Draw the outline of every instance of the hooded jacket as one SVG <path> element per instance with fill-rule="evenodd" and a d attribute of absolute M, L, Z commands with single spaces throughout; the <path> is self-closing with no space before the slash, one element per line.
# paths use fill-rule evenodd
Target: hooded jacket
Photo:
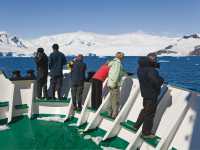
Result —
<path fill-rule="evenodd" d="M 126 74 L 124 70 L 120 60 L 118 58 L 114 58 L 108 65 L 110 68 L 108 75 L 108 81 L 107 83 L 108 87 L 112 88 L 116 88 L 120 86 L 121 86 L 121 79 L 125 74 L 126 76 Z"/>
<path fill-rule="evenodd" d="M 137 69 L 137 73 L 139 80 L 140 84 L 141 94 L 144 99 L 151 100 L 157 100 L 157 98 L 160 93 L 161 87 L 164 81 L 164 80 L 159 74 L 157 70 L 149 64 L 149 61 L 147 57 L 141 57 L 138 62 L 139 66 L 138 71 Z"/>

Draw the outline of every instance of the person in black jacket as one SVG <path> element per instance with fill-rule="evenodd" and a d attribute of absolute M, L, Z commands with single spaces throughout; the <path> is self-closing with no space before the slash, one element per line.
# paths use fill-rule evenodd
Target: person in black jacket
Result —
<path fill-rule="evenodd" d="M 59 48 L 58 44 L 55 44 L 51 47 L 53 48 L 53 52 L 50 54 L 49 61 L 49 65 L 51 80 L 50 79 L 51 94 L 51 98 L 54 99 L 55 99 L 55 91 L 57 90 L 58 95 L 58 99 L 62 99 L 61 92 L 62 85 L 63 79 L 63 66 L 66 65 L 67 62 L 65 56 L 62 52 L 59 52 Z"/>
<path fill-rule="evenodd" d="M 86 65 L 83 61 L 83 55 L 79 54 L 76 58 L 76 59 L 73 64 L 71 70 L 71 78 L 72 84 L 71 91 L 73 104 L 74 110 L 78 109 L 80 112 L 82 108 L 82 93 L 83 93 L 85 77 Z M 77 105 L 77 101 L 78 103 L 78 108 Z"/>
<path fill-rule="evenodd" d="M 35 60 L 37 71 L 37 98 L 42 98 L 42 91 L 43 89 L 43 94 L 44 98 L 48 98 L 47 88 L 47 84 L 48 68 L 48 58 L 46 54 L 44 53 L 44 49 L 42 48 L 38 48 L 37 51 L 35 58 Z"/>
<path fill-rule="evenodd" d="M 153 126 L 153 122 L 157 106 L 157 99 L 160 93 L 161 87 L 164 81 L 164 80 L 159 74 L 156 68 L 159 68 L 159 64 L 157 62 L 157 58 L 155 54 L 154 53 L 150 53 L 147 57 L 141 57 L 139 60 L 139 67 L 137 73 L 139 80 L 141 92 L 141 94 L 143 98 L 143 108 L 140 113 L 137 120 L 135 126 L 134 124 L 134 129 L 137 130 L 143 123 L 142 134 L 144 138 L 154 138 L 155 136 L 151 131 Z"/>

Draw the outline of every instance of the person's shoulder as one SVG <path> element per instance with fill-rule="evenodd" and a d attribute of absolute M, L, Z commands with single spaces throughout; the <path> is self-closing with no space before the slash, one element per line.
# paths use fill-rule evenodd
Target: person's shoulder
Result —
<path fill-rule="evenodd" d="M 154 67 L 149 67 L 149 69 L 148 69 L 150 73 L 157 74 L 158 74 L 157 68 L 156 70 Z"/>
<path fill-rule="evenodd" d="M 117 58 L 115 58 L 114 60 L 113 58 L 112 64 L 119 65 L 121 65 L 121 61 Z"/>
<path fill-rule="evenodd" d="M 43 56 L 47 58 L 49 57 L 44 53 Z"/>
<path fill-rule="evenodd" d="M 55 54 L 53 53 L 54 52 L 50 53 L 49 57 L 51 57 Z"/>
<path fill-rule="evenodd" d="M 114 60 L 111 60 L 108 64 L 109 67 L 113 65 L 112 64 L 114 63 Z"/>
<path fill-rule="evenodd" d="M 64 53 L 59 51 L 59 54 L 65 57 L 65 54 Z"/>

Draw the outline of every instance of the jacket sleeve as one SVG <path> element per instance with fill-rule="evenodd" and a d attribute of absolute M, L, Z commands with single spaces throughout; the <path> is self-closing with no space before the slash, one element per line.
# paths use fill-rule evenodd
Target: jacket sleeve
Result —
<path fill-rule="evenodd" d="M 149 79 L 151 83 L 153 86 L 154 87 L 157 89 L 161 89 L 160 88 L 162 85 L 164 81 L 164 79 L 160 76 L 159 75 L 158 71 L 156 70 L 151 70 L 148 74 Z"/>

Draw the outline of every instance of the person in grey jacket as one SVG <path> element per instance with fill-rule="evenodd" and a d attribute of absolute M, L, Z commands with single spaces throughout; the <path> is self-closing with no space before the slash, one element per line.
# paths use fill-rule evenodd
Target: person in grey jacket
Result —
<path fill-rule="evenodd" d="M 55 91 L 57 90 L 58 95 L 58 99 L 62 99 L 61 92 L 62 85 L 63 79 L 63 66 L 67 63 L 65 55 L 61 52 L 59 52 L 59 48 L 58 44 L 55 44 L 51 47 L 53 48 L 53 52 L 50 54 L 49 61 L 49 65 L 51 80 L 50 79 L 51 94 L 51 98 L 54 99 L 55 99 Z"/>
<path fill-rule="evenodd" d="M 84 55 L 80 54 L 76 57 L 76 59 L 73 64 L 71 70 L 71 82 L 72 86 L 71 89 L 73 105 L 74 110 L 78 110 L 81 111 L 82 107 L 82 95 L 84 87 L 85 75 L 86 69 L 86 65 L 83 61 L 83 56 Z M 77 104 L 78 102 L 78 106 Z"/>

